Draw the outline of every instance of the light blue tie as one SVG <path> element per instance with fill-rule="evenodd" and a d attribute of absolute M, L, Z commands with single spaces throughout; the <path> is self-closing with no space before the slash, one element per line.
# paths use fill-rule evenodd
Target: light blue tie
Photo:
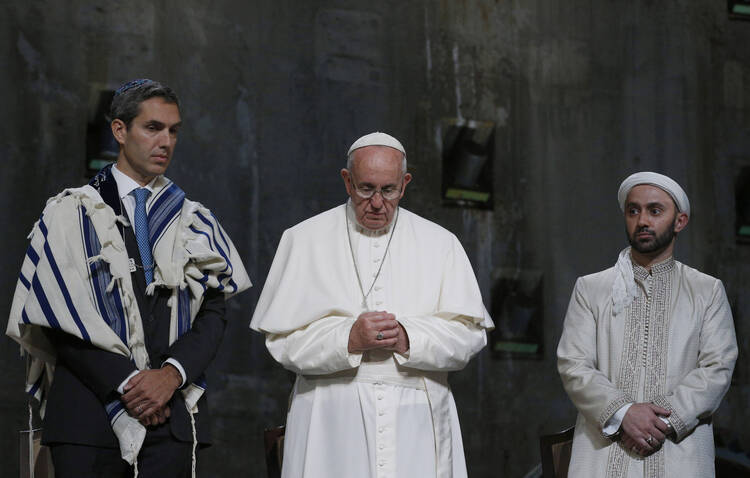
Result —
<path fill-rule="evenodd" d="M 146 212 L 146 202 L 151 193 L 150 189 L 144 188 L 139 188 L 132 191 L 130 195 L 134 196 L 136 202 L 134 216 L 134 224 L 135 234 L 145 274 L 146 285 L 150 284 L 153 280 L 153 262 L 149 238 L 148 222 Z"/>

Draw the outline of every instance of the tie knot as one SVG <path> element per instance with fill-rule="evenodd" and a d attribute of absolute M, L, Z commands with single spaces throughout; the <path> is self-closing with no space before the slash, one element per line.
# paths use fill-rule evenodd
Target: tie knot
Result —
<path fill-rule="evenodd" d="M 138 188 L 131 191 L 130 195 L 134 196 L 135 200 L 136 200 L 136 204 L 145 204 L 146 199 L 150 196 L 151 192 L 148 188 Z"/>

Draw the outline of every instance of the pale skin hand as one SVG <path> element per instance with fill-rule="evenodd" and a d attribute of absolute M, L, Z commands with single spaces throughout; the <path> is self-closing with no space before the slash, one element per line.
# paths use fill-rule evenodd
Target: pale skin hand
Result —
<path fill-rule="evenodd" d="M 351 329 L 349 336 L 348 349 L 349 353 L 359 353 L 373 349 L 384 349 L 404 353 L 408 350 L 409 346 L 408 336 L 402 326 L 395 319 L 394 315 L 384 311 L 363 312 L 357 319 Z M 377 340 L 378 333 L 383 333 L 383 339 Z"/>
<path fill-rule="evenodd" d="M 621 441 L 625 447 L 643 456 L 650 454 L 659 448 L 666 438 L 666 434 L 669 428 L 659 417 L 661 416 L 666 417 L 672 413 L 668 410 L 650 403 L 636 403 L 629 408 L 622 422 L 622 429 L 623 433 Z M 653 437 L 650 444 L 646 441 L 649 436 Z"/>
<path fill-rule="evenodd" d="M 124 389 L 125 393 L 120 397 L 130 415 L 141 421 L 144 425 L 153 425 L 162 423 L 169 417 L 170 411 L 166 405 L 182 382 L 181 373 L 173 366 L 168 364 L 159 369 L 143 370 L 129 380 Z"/>
<path fill-rule="evenodd" d="M 409 338 L 404 328 L 398 321 L 398 330 L 397 341 L 395 345 L 388 347 L 384 347 L 385 350 L 389 350 L 403 355 L 409 350 Z"/>

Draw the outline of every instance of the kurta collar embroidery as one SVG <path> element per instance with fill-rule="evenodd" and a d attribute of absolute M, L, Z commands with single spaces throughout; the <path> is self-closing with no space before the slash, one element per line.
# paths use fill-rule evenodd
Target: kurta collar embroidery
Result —
<path fill-rule="evenodd" d="M 633 263 L 633 268 L 634 276 L 638 281 L 643 282 L 647 280 L 649 276 L 658 276 L 663 274 L 670 273 L 675 269 L 675 261 L 672 255 L 670 257 L 659 263 L 652 265 L 650 271 L 644 267 L 634 262 Z"/>

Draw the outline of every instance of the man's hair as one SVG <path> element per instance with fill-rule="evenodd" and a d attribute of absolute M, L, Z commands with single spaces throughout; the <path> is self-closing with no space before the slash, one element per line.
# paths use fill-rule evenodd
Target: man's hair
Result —
<path fill-rule="evenodd" d="M 108 117 L 109 122 L 119 118 L 126 126 L 129 130 L 132 120 L 140 113 L 140 104 L 145 101 L 151 98 L 158 97 L 169 103 L 175 104 L 179 109 L 179 100 L 175 92 L 170 88 L 155 81 L 148 79 L 137 79 L 124 84 L 115 91 L 111 104 Z"/>
<path fill-rule="evenodd" d="M 347 160 L 346 169 L 350 171 L 352 170 L 354 155 L 358 149 L 353 151 L 347 155 Z M 402 155 L 403 159 L 402 160 L 402 170 L 401 174 L 403 175 L 407 173 L 407 160 L 406 155 L 399 151 Z M 380 146 L 383 147 L 389 147 L 387 146 Z"/>

